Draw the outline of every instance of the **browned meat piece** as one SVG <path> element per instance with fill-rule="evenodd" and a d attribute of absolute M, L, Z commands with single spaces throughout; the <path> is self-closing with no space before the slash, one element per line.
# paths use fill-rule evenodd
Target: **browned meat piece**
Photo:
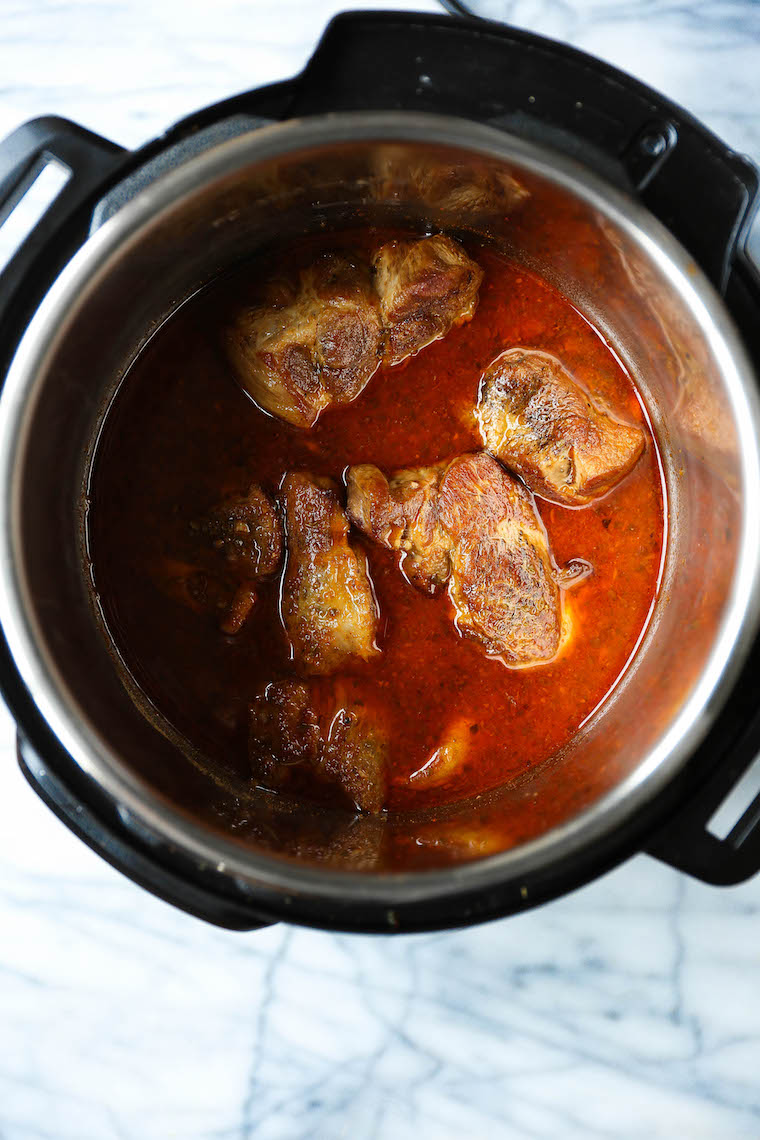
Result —
<path fill-rule="evenodd" d="M 370 713 L 364 708 L 348 706 L 340 709 L 331 722 L 320 761 L 320 766 L 325 775 L 337 782 L 360 809 L 375 814 L 382 809 L 386 794 L 387 743 Z"/>
<path fill-rule="evenodd" d="M 373 290 L 368 268 L 349 256 L 326 255 L 301 272 L 297 289 L 284 282 L 272 288 L 266 303 L 241 310 L 226 334 L 226 350 L 241 385 L 264 410 L 299 427 L 311 427 L 326 406 L 351 402 L 358 396 L 379 366 L 382 353 L 382 332 L 377 300 Z"/>
<path fill-rule="evenodd" d="M 485 372 L 481 381 L 477 413 L 484 447 L 520 475 L 532 490 L 551 500 L 571 506 L 583 505 L 609 490 L 631 470 L 644 450 L 644 435 L 640 428 L 621 423 L 597 406 L 573 380 L 556 358 L 536 350 L 512 349 L 500 355 Z"/>
<path fill-rule="evenodd" d="M 214 616 L 225 633 L 236 633 L 242 627 L 256 600 L 254 586 L 236 588 L 226 573 L 212 573 L 191 563 L 166 558 L 157 563 L 152 573 L 156 583 L 168 596 L 198 614 Z"/>
<path fill-rule="evenodd" d="M 472 739 L 471 720 L 467 718 L 458 718 L 448 729 L 441 744 L 435 749 L 423 765 L 409 776 L 409 782 L 415 787 L 432 787 L 439 786 L 459 773 L 466 763 Z"/>
<path fill-rule="evenodd" d="M 443 862 L 460 862 L 484 857 L 501 852 L 511 845 L 509 835 L 492 823 L 467 823 L 456 821 L 452 822 L 436 822 L 422 827 L 415 833 L 415 842 L 418 847 L 432 849 L 443 856 Z"/>
<path fill-rule="evenodd" d="M 282 525 L 273 502 L 258 484 L 253 484 L 245 494 L 226 500 L 201 521 L 191 521 L 190 529 L 193 563 L 164 558 L 155 566 L 154 579 L 164 592 L 196 613 L 214 615 L 223 633 L 234 635 L 240 631 L 257 602 L 256 581 L 276 572 L 282 560 L 283 546 Z"/>
<path fill-rule="evenodd" d="M 379 544 L 404 553 L 403 569 L 410 582 L 424 592 L 435 593 L 446 583 L 450 572 L 450 539 L 440 525 L 437 508 L 437 499 L 442 465 L 401 471 L 389 480 L 371 463 L 350 468 L 347 479 L 349 516 L 356 526 Z"/>
<path fill-rule="evenodd" d="M 547 538 L 530 493 L 489 455 L 480 453 L 459 457 L 426 470 L 425 526 L 417 526 L 421 512 L 405 514 L 402 497 L 411 483 L 420 483 L 420 471 L 398 472 L 389 482 L 366 466 L 349 471 L 349 512 L 354 522 L 372 538 L 404 553 L 415 569 L 409 576 L 413 583 L 431 593 L 445 580 L 455 611 L 458 631 L 481 642 L 490 655 L 498 656 L 513 667 L 549 661 L 559 650 L 562 633 L 562 609 L 557 570 L 551 559 Z M 417 545 L 418 530 L 436 535 L 434 561 L 425 542 Z M 587 567 L 574 567 L 572 577 L 577 581 Z M 385 519 L 402 520 L 384 527 Z M 446 558 L 449 567 L 442 573 Z M 562 584 L 570 584 L 566 574 Z"/>
<path fill-rule="evenodd" d="M 355 657 L 368 660 L 380 652 L 375 642 L 378 612 L 364 554 L 351 546 L 348 540 L 349 524 L 338 498 L 337 487 L 332 480 L 314 477 L 307 473 L 297 472 L 286 475 L 281 487 L 286 519 L 287 561 L 281 597 L 281 617 L 290 642 L 292 654 L 299 667 L 309 674 L 331 673 Z"/>
<path fill-rule="evenodd" d="M 224 557 L 230 567 L 243 576 L 253 579 L 269 576 L 276 571 L 282 558 L 283 546 L 282 525 L 274 505 L 269 497 L 258 484 L 253 484 L 245 495 L 228 499 L 213 510 L 207 518 L 195 526 Z"/>
<path fill-rule="evenodd" d="M 501 221 L 518 210 L 530 196 L 529 191 L 505 170 L 502 164 L 491 160 L 453 161 L 450 155 L 439 157 L 433 153 L 426 155 L 424 162 L 410 161 L 409 149 L 390 144 L 379 149 L 375 160 L 376 195 L 386 203 L 389 199 L 403 202 L 416 201 L 423 202 L 444 226 L 460 224 L 465 215 L 470 222 Z"/>
<path fill-rule="evenodd" d="M 478 291 L 483 276 L 482 271 L 459 244 L 447 236 L 439 235 L 411 241 L 392 241 L 381 247 L 375 255 L 376 286 L 380 297 L 380 310 L 386 334 L 385 360 L 391 364 L 397 364 L 433 341 L 446 335 L 451 329 L 472 319 L 476 308 Z"/>
<path fill-rule="evenodd" d="M 549 660 L 557 653 L 560 644 L 562 619 L 559 588 L 556 583 L 547 538 L 530 493 L 489 456 L 482 453 L 453 460 L 441 482 L 439 497 L 440 520 L 452 539 L 449 594 L 457 613 L 457 625 L 460 632 L 481 641 L 489 654 L 503 657 L 511 665 L 524 665 Z"/>
<path fill-rule="evenodd" d="M 320 861 L 354 871 L 365 871 L 377 868 L 380 859 L 387 817 L 382 815 L 356 815 L 330 835 L 329 843 L 320 851 L 311 853 Z"/>
<path fill-rule="evenodd" d="M 270 784 L 279 784 L 284 766 L 300 764 L 315 764 L 322 748 L 322 737 L 317 718 L 311 706 L 311 698 L 307 685 L 294 681 L 280 681 L 269 685 L 263 695 L 256 698 L 251 707 L 249 733 L 249 756 L 254 774 Z"/>
<path fill-rule="evenodd" d="M 230 635 L 236 635 L 242 628 L 256 604 L 257 598 L 256 590 L 252 584 L 245 584 L 238 587 L 235 591 L 229 605 L 221 616 L 220 621 L 220 628 L 223 633 Z"/>
<path fill-rule="evenodd" d="M 347 700 L 338 688 L 329 703 L 329 714 L 319 717 L 315 711 L 315 702 L 309 688 L 301 682 L 281 681 L 269 685 L 264 694 L 254 701 L 250 709 L 249 756 L 254 776 L 270 786 L 281 786 L 287 780 L 290 767 L 308 771 L 315 777 L 338 785 L 359 810 L 375 814 L 382 810 L 386 794 L 387 739 L 378 714 L 360 702 Z"/>

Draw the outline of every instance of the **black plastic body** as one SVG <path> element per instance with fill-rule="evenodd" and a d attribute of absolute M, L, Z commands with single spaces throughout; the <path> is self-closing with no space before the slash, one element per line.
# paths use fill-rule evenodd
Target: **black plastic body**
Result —
<path fill-rule="evenodd" d="M 73 171 L 68 185 L 0 278 L 0 371 L 3 375 L 31 314 L 64 263 L 88 234 L 96 204 L 106 198 L 111 212 L 183 151 L 188 153 L 236 120 L 258 123 L 337 110 L 406 109 L 451 114 L 497 126 L 572 155 L 612 183 L 632 191 L 683 243 L 724 297 L 760 370 L 760 281 L 744 245 L 758 198 L 758 172 L 681 109 L 618 71 L 567 46 L 498 25 L 415 14 L 345 13 L 330 24 L 304 72 L 292 80 L 249 92 L 191 116 L 139 151 L 129 153 L 60 119 L 43 119 L 26 125 L 0 145 L 0 221 L 7 214 L 48 156 L 56 157 Z M 710 817 L 756 755 L 760 742 L 760 714 L 757 701 L 760 645 L 755 647 L 726 707 L 699 751 L 657 800 L 605 840 L 554 867 L 497 890 L 456 900 L 439 899 L 389 914 L 367 903 L 315 907 L 309 900 L 250 899 L 221 874 L 199 865 L 167 844 L 141 837 L 62 749 L 38 713 L 3 640 L 0 646 L 0 688 L 19 726 L 19 751 L 23 772 L 47 804 L 82 839 L 140 885 L 190 913 L 231 929 L 251 928 L 279 918 L 348 930 L 433 929 L 462 925 L 518 911 L 557 896 L 607 870 L 633 852 L 644 850 L 708 882 L 728 884 L 747 878 L 760 868 L 760 832 L 754 803 L 724 841 L 705 830 Z"/>

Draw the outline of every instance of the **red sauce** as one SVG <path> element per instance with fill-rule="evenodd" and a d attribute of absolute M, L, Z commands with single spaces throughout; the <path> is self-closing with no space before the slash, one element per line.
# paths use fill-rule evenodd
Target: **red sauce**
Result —
<path fill-rule="evenodd" d="M 257 481 L 274 494 L 285 470 L 299 468 L 339 478 L 350 463 L 373 462 L 387 472 L 481 448 L 472 413 L 481 372 L 499 352 L 514 345 L 555 353 L 572 374 L 623 419 L 646 426 L 648 448 L 634 470 L 615 490 L 586 508 L 572 509 L 537 500 L 557 564 L 579 557 L 593 565 L 593 573 L 567 595 L 576 621 L 574 639 L 552 664 L 521 670 L 509 669 L 457 634 L 448 597 L 427 598 L 411 587 L 399 571 L 397 555 L 374 547 L 367 548 L 381 615 L 379 660 L 350 669 L 347 688 L 372 685 L 387 707 L 392 730 L 389 809 L 407 809 L 448 802 L 501 785 L 562 749 L 616 683 L 644 630 L 656 593 L 663 543 L 664 511 L 659 459 L 634 383 L 602 336 L 567 299 L 540 277 L 494 251 L 470 249 L 485 271 L 476 318 L 398 367 L 378 372 L 352 406 L 326 411 L 312 431 L 302 431 L 264 415 L 238 387 L 219 349 L 219 328 L 257 274 L 270 271 L 253 263 L 191 300 L 164 325 L 133 365 L 108 415 L 93 471 L 89 537 L 96 586 L 112 637 L 139 686 L 176 729 L 212 760 L 245 776 L 247 704 L 270 681 L 294 674 L 277 611 L 278 583 L 263 584 L 256 610 L 236 638 L 222 635 L 214 618 L 195 614 L 157 589 L 150 570 L 159 558 L 190 558 L 188 523 L 225 495 Z M 407 780 L 445 740 L 447 727 L 464 717 L 469 724 L 470 746 L 466 765 L 441 787 L 412 789 Z M 390 235 L 364 231 L 346 244 L 378 243 Z M 298 259 L 336 240 L 301 244 Z"/>

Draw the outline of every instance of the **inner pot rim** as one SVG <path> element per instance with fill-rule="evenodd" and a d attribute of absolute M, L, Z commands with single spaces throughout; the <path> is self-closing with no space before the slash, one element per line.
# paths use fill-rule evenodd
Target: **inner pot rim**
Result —
<path fill-rule="evenodd" d="M 257 129 L 207 150 L 143 189 L 84 244 L 56 280 L 24 334 L 0 397 L 0 618 L 15 664 L 47 725 L 81 769 L 109 794 L 140 830 L 171 843 L 200 862 L 234 876 L 240 884 L 347 901 L 369 899 L 395 905 L 492 886 L 567 857 L 608 833 L 639 809 L 675 776 L 704 736 L 724 702 L 748 652 L 760 620 L 760 565 L 758 536 L 760 511 L 760 408 L 750 362 L 722 300 L 682 246 L 645 208 L 571 159 L 497 129 L 462 119 L 425 113 L 395 112 L 341 112 L 294 120 Z M 141 231 L 213 182 L 260 161 L 328 145 L 364 141 L 415 142 L 445 146 L 504 161 L 512 161 L 578 197 L 618 227 L 655 265 L 699 324 L 731 395 L 740 451 L 745 499 L 741 540 L 731 596 L 705 668 L 689 698 L 648 756 L 620 783 L 569 821 L 518 847 L 453 867 L 411 872 L 348 871 L 302 865 L 242 846 L 206 828 L 160 798 L 119 759 L 106 740 L 90 726 L 43 642 L 22 576 L 19 457 L 26 454 L 28 430 L 45 371 L 73 313 L 109 272 L 109 262 L 139 242 Z"/>

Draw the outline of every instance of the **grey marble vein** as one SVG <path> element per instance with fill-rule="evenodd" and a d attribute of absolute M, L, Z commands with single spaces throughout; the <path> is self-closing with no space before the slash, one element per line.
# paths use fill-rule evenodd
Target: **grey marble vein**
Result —
<path fill-rule="evenodd" d="M 728 891 L 710 890 L 641 856 L 583 890 L 540 910 L 468 931 L 395 939 L 350 937 L 277 927 L 242 936 L 205 927 L 142 893 L 76 841 L 31 794 L 14 763 L 11 720 L 0 710 L 0 1140 L 462 1140 L 719 1140 L 760 1136 L 760 880 Z M 38 113 L 64 114 L 126 145 L 136 145 L 199 105 L 293 73 L 302 65 L 326 20 L 340 6 L 330 0 L 187 0 L 150 4 L 145 0 L 0 0 L 0 134 Z M 575 43 L 635 73 L 688 107 L 734 146 L 760 158 L 760 4 L 744 0 L 508 0 L 488 2 L 516 24 Z M 391 5 L 439 11 L 433 0 Z"/>

